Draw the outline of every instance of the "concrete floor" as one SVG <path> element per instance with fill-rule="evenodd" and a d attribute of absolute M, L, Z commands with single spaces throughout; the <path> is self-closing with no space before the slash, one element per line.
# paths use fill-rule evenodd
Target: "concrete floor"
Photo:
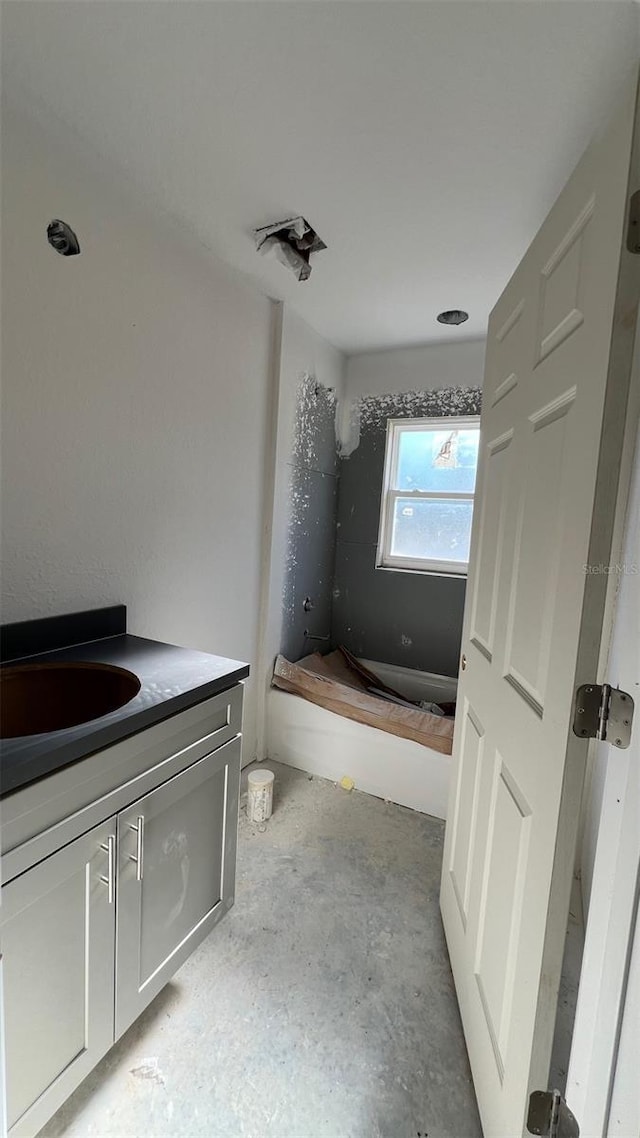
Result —
<path fill-rule="evenodd" d="M 262 833 L 241 810 L 236 905 L 149 1008 L 44 1129 L 41 1136 L 90 1136 L 128 1138 L 473 1138 L 482 1136 L 438 910 L 438 894 L 444 825 L 437 820 L 271 762 L 277 776 L 274 815 Z"/>

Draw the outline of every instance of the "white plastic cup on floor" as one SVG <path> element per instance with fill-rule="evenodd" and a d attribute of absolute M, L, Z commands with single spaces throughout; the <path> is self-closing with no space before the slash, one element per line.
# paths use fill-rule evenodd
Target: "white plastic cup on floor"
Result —
<path fill-rule="evenodd" d="M 255 823 L 264 823 L 272 816 L 274 773 L 270 770 L 262 768 L 251 771 L 248 776 L 247 816 L 249 820 Z"/>

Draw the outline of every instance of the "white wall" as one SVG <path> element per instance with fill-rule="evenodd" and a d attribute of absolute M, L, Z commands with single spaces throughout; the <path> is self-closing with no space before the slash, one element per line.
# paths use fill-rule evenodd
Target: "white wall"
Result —
<path fill-rule="evenodd" d="M 54 141 L 14 112 L 7 112 L 3 126 L 3 464 L 3 621 L 19 620 L 125 601 L 131 632 L 256 663 L 272 303 L 185 235 L 137 205 L 109 181 L 111 173 L 61 131 Z M 46 225 L 59 216 L 76 229 L 82 250 L 79 257 L 62 258 L 46 242 Z M 250 692 L 245 723 L 247 756 L 255 752 L 255 701 Z"/>
<path fill-rule="evenodd" d="M 454 385 L 471 386 L 482 385 L 484 369 L 485 339 L 473 340 L 464 340 L 364 353 L 351 356 L 348 360 L 347 377 L 347 397 L 352 400 L 363 394 L 382 394 L 395 391 L 422 390 Z"/>
<path fill-rule="evenodd" d="M 287 306 L 278 306 L 280 327 L 275 348 L 275 412 L 273 418 L 273 441 L 268 491 L 272 501 L 268 554 L 264 564 L 265 582 L 264 610 L 260 652 L 259 701 L 261 724 L 264 728 L 265 699 L 270 685 L 274 660 L 280 648 L 283 617 L 283 596 L 285 583 L 291 509 L 290 495 L 292 458 L 297 394 L 302 379 L 307 374 L 335 392 L 339 407 L 344 394 L 346 363 L 344 355 L 313 330 L 308 324 Z M 262 758 L 266 756 L 266 741 L 263 733 L 257 749 Z"/>
<path fill-rule="evenodd" d="M 340 435 L 346 454 L 352 449 L 358 441 L 357 422 L 353 422 L 352 411 L 359 398 L 366 395 L 380 395 L 395 392 L 422 391 L 454 386 L 482 386 L 484 373 L 485 339 L 433 344 L 358 354 L 348 358 L 345 394 L 340 417 Z"/>

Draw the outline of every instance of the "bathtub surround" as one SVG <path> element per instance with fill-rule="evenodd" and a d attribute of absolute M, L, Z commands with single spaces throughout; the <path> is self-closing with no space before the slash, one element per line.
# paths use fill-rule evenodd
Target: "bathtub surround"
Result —
<path fill-rule="evenodd" d="M 317 337 L 285 309 L 282 340 L 288 363 L 279 365 L 280 397 L 270 576 L 269 627 L 264 643 L 260 689 L 265 701 L 265 738 L 262 753 L 332 778 L 354 773 L 359 786 L 405 805 L 445 817 L 450 761 L 409 740 L 386 739 L 373 728 L 352 724 L 328 711 L 269 689 L 275 658 L 279 652 L 291 661 L 342 643 L 357 655 L 412 671 L 457 676 L 465 582 L 451 577 L 375 569 L 375 560 L 387 417 L 479 413 L 484 351 L 483 340 L 372 353 L 346 360 L 346 381 L 331 383 L 327 346 L 319 353 Z M 336 464 L 329 423 L 332 396 L 336 393 L 340 456 Z M 331 599 L 326 593 L 326 554 L 336 547 Z M 330 525 L 333 503 L 328 480 L 339 489 L 335 534 Z M 324 616 L 331 611 L 331 640 L 305 638 L 304 630 L 322 638 L 329 632 Z M 303 604 L 308 595 L 313 607 L 306 613 Z M 317 389 L 321 380 L 334 392 Z M 307 373 L 296 373 L 296 369 L 307 363 Z M 308 364 L 315 346 L 313 370 Z"/>
<path fill-rule="evenodd" d="M 355 655 L 368 656 L 371 671 L 378 671 L 378 661 L 383 661 L 382 678 L 399 692 L 408 683 L 407 698 L 437 700 L 440 691 L 448 701 L 456 697 L 448 688 L 446 677 L 457 675 L 463 611 L 465 582 L 439 575 L 375 569 L 379 501 L 382 482 L 387 417 L 480 414 L 481 388 L 452 386 L 447 389 L 371 396 L 358 400 L 358 446 L 340 462 L 339 507 L 332 617 L 332 641 L 346 645 Z M 442 819 L 446 818 L 451 772 L 451 757 L 422 742 L 390 734 L 283 691 L 270 690 L 266 701 L 268 757 L 333 780 L 352 779 L 358 788 L 383 799 Z M 428 682 L 438 690 L 423 692 L 419 688 Z M 356 539 L 370 533 L 370 546 Z M 310 503 L 309 518 L 318 504 Z M 397 626 L 401 616 L 405 631 Z M 308 651 L 320 647 L 315 642 Z"/>

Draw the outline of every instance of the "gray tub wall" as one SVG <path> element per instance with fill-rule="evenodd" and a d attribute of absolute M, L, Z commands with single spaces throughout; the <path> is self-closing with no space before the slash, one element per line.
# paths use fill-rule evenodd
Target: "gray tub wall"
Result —
<path fill-rule="evenodd" d="M 341 411 L 343 454 L 340 462 L 337 536 L 332 615 L 332 647 L 342 643 L 358 656 L 450 676 L 458 674 L 466 581 L 444 576 L 375 569 L 387 418 L 479 413 L 485 341 L 465 342 L 363 354 L 348 360 L 346 395 Z"/>
<path fill-rule="evenodd" d="M 297 391 L 294 442 L 290 467 L 290 510 L 284 597 L 281 651 L 288 659 L 296 660 L 318 647 L 326 650 L 329 644 L 336 537 L 338 486 L 338 460 L 336 440 L 336 396 L 315 377 L 308 374 L 301 379 Z M 305 599 L 314 607 L 305 612 Z"/>

